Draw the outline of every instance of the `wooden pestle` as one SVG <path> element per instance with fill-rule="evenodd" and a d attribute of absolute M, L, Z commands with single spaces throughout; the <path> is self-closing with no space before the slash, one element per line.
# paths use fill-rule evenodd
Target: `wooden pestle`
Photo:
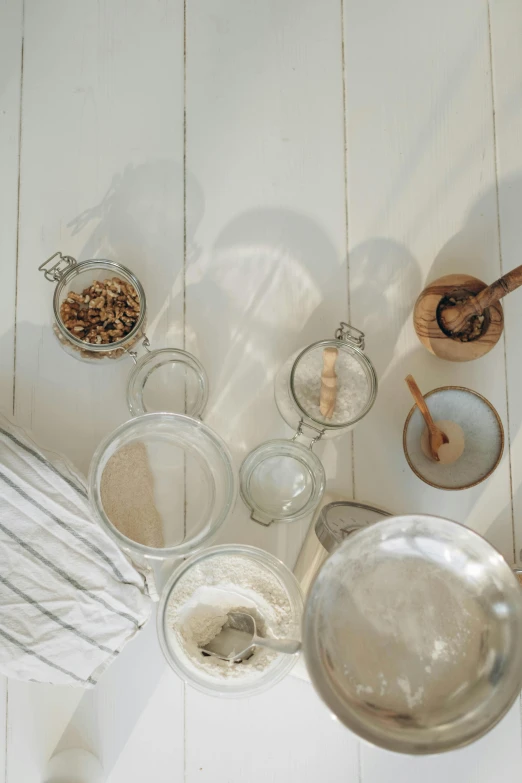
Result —
<path fill-rule="evenodd" d="M 335 365 L 338 355 L 338 349 L 334 347 L 328 347 L 323 350 L 323 368 L 321 378 L 320 405 L 320 412 L 326 418 L 331 419 L 335 409 L 337 393 L 337 376 L 335 370 Z"/>
<path fill-rule="evenodd" d="M 485 310 L 507 294 L 522 285 L 522 265 L 506 274 L 466 302 L 460 305 L 446 308 L 441 314 L 441 319 L 446 330 L 454 334 L 461 332 L 469 318 L 475 315 L 481 315 Z"/>

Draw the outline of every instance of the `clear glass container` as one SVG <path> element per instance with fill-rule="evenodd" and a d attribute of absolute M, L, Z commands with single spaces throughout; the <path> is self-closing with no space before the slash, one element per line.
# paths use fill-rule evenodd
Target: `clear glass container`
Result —
<path fill-rule="evenodd" d="M 319 341 L 295 353 L 286 361 L 277 374 L 275 384 L 275 400 L 281 416 L 292 429 L 296 429 L 301 425 L 322 436 L 340 435 L 349 430 L 368 413 L 375 401 L 377 393 L 377 377 L 372 364 L 364 352 L 364 334 L 342 322 L 334 339 Z M 337 400 L 332 418 L 323 417 L 319 408 L 324 350 L 332 347 L 338 351 L 336 363 L 337 385 Z"/>
<path fill-rule="evenodd" d="M 213 584 L 214 565 L 224 556 L 250 562 L 272 579 L 276 580 L 288 602 L 287 606 L 289 618 L 284 629 L 270 626 L 274 634 L 288 638 L 300 638 L 300 627 L 303 609 L 303 601 L 299 584 L 289 569 L 274 556 L 258 548 L 240 545 L 225 545 L 211 548 L 193 556 L 177 568 L 162 592 L 157 615 L 157 628 L 161 648 L 168 663 L 181 678 L 198 690 L 211 695 L 223 697 L 249 696 L 271 688 L 291 671 L 298 657 L 294 655 L 277 655 L 268 668 L 252 672 L 249 676 L 228 678 L 215 676 L 205 671 L 204 658 L 199 666 L 194 665 L 181 643 L 178 635 L 172 628 L 172 618 L 169 622 L 169 602 L 180 594 L 192 608 L 197 607 L 197 598 L 188 594 L 187 583 L 197 568 L 201 566 L 208 572 L 207 586 Z M 256 599 L 240 584 L 233 583 L 219 588 L 234 597 L 234 589 L 238 590 L 238 600 L 243 603 L 246 594 L 254 604 Z M 202 600 L 208 603 L 209 599 L 207 589 Z M 265 610 L 261 603 L 257 609 L 262 615 Z M 229 666 L 242 665 L 231 662 Z"/>
<path fill-rule="evenodd" d="M 220 437 L 202 422 L 185 415 L 170 413 L 151 413 L 134 418 L 118 427 L 101 442 L 92 459 L 89 475 L 89 496 L 98 519 L 104 529 L 138 565 L 147 565 L 148 561 L 182 557 L 208 544 L 222 525 L 232 508 L 236 498 L 236 483 L 228 449 Z M 142 535 L 142 543 L 122 532 L 123 525 L 116 526 L 108 510 L 114 506 L 113 491 L 103 484 L 104 470 L 113 456 L 119 454 L 131 464 L 121 483 L 120 496 L 115 497 L 123 513 L 128 509 L 128 524 L 132 525 L 135 511 L 139 516 L 140 508 L 133 509 L 136 499 L 132 492 L 141 484 L 131 485 L 132 480 L 144 482 L 144 492 L 149 486 L 143 479 L 143 460 L 147 459 L 147 469 L 151 474 L 154 506 L 158 514 L 148 521 L 149 534 L 144 522 L 144 513 L 136 522 Z M 158 528 L 161 540 L 158 545 Z"/>
<path fill-rule="evenodd" d="M 114 261 L 102 259 L 92 259 L 80 262 L 71 257 L 57 253 L 40 265 L 39 269 L 50 282 L 56 282 L 53 298 L 54 333 L 63 349 L 69 354 L 82 361 L 98 363 L 120 359 L 127 354 L 145 334 L 146 316 L 146 299 L 144 290 L 138 278 L 124 266 Z M 131 331 L 120 340 L 107 344 L 92 344 L 82 340 L 68 329 L 61 313 L 63 303 L 69 298 L 70 294 L 81 294 L 83 290 L 91 286 L 95 280 L 101 282 L 111 278 L 118 278 L 133 286 L 138 295 L 140 308 L 138 318 Z"/>
<path fill-rule="evenodd" d="M 240 490 L 242 499 L 251 510 L 251 519 L 266 526 L 276 521 L 291 522 L 311 513 L 321 501 L 325 486 L 325 473 L 320 460 L 312 452 L 313 445 L 324 436 L 341 434 L 352 428 L 371 408 L 377 395 L 377 378 L 373 366 L 364 352 L 364 334 L 342 322 L 333 339 L 320 341 L 298 352 L 287 360 L 277 375 L 275 383 L 275 399 L 280 415 L 295 432 L 291 440 L 278 439 L 263 443 L 248 454 L 240 469 Z M 323 416 L 320 410 L 321 392 L 326 351 L 335 349 L 336 400 L 331 418 Z"/>
<path fill-rule="evenodd" d="M 249 454 L 242 464 L 240 470 L 240 490 L 242 498 L 251 511 L 251 519 L 267 526 L 277 520 L 289 522 L 299 519 L 312 511 L 320 501 L 325 488 L 325 473 L 321 462 L 311 449 L 300 443 L 288 440 L 278 439 L 264 443 Z"/>
<path fill-rule="evenodd" d="M 127 404 L 132 415 L 137 416 L 151 412 L 164 411 L 181 412 L 193 417 L 201 417 L 208 401 L 209 388 L 207 375 L 201 363 L 189 353 L 179 349 L 165 348 L 147 352 L 139 359 L 132 353 L 135 365 L 129 376 L 127 387 Z"/>

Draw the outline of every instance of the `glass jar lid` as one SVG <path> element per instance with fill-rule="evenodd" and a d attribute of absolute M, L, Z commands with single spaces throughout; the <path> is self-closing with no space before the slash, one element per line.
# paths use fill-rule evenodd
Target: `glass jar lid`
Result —
<path fill-rule="evenodd" d="M 321 462 L 311 449 L 297 442 L 281 439 L 276 439 L 265 442 L 251 452 L 244 461 L 240 469 L 240 493 L 245 503 L 251 510 L 251 519 L 267 526 L 275 521 L 289 522 L 300 518 L 311 512 L 319 503 L 324 491 L 325 483 L 325 473 Z"/>
<path fill-rule="evenodd" d="M 369 359 L 360 348 L 344 339 L 332 339 L 318 342 L 309 346 L 300 353 L 293 364 L 290 377 L 290 391 L 293 399 L 304 416 L 325 430 L 341 429 L 352 425 L 365 416 L 374 403 L 377 392 L 377 379 L 375 371 Z M 325 352 L 329 348 L 337 349 L 337 357 L 335 362 L 336 386 L 336 400 L 332 416 L 328 418 L 321 413 L 320 404 L 322 376 Z"/>
<path fill-rule="evenodd" d="M 134 416 L 155 412 L 164 412 L 181 413 L 194 417 L 201 417 L 206 406 L 209 390 L 207 374 L 199 361 L 189 353 L 179 349 L 165 348 L 147 352 L 138 359 L 132 354 L 136 363 L 129 376 L 127 387 L 127 401 L 130 412 Z M 144 344 L 148 346 L 148 341 Z"/>

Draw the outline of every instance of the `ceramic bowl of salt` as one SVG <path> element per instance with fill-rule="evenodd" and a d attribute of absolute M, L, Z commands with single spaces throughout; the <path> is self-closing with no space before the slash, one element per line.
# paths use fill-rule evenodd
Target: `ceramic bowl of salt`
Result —
<path fill-rule="evenodd" d="M 460 427 L 464 440 L 462 452 L 455 461 L 445 464 L 436 461 L 427 455 L 425 444 L 423 449 L 423 435 L 425 439 L 425 422 L 416 405 L 409 413 L 404 426 L 403 437 L 403 448 L 408 463 L 413 472 L 426 483 L 436 488 L 447 490 L 461 490 L 470 488 L 482 482 L 492 474 L 500 462 L 504 446 L 504 432 L 502 423 L 497 412 L 490 402 L 478 393 L 465 387 L 449 386 L 435 389 L 424 395 L 433 418 L 435 422 L 453 422 Z"/>

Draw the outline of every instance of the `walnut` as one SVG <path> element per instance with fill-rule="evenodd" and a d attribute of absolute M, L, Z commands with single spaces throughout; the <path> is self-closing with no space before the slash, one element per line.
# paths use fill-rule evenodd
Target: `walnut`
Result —
<path fill-rule="evenodd" d="M 121 342 L 134 328 L 139 318 L 141 309 L 138 293 L 132 285 L 114 276 L 101 282 L 96 280 L 80 294 L 70 291 L 60 307 L 60 316 L 67 330 L 78 339 L 89 344 L 102 345 Z M 110 351 L 114 358 L 121 355 L 121 351 Z"/>

